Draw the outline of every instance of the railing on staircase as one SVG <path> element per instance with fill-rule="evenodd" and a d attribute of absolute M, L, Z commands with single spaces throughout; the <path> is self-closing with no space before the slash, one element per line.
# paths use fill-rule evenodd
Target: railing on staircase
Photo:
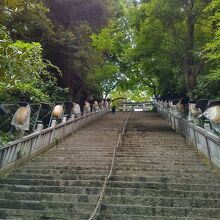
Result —
<path fill-rule="evenodd" d="M 185 138 L 186 138 L 187 142 L 197 147 L 198 151 L 208 160 L 212 169 L 218 171 L 219 173 L 220 167 L 220 137 L 217 136 L 210 132 L 204 130 L 203 128 L 196 126 L 192 123 L 178 116 L 173 114 L 167 109 L 157 104 L 156 103 L 157 112 L 165 118 L 173 129 L 174 130 L 179 133 Z"/>
<path fill-rule="evenodd" d="M 48 128 L 38 132 L 33 133 L 30 135 L 26 136 L 19 140 L 15 141 L 0 149 L 0 171 L 3 169 L 13 165 L 17 162 L 32 157 L 34 154 L 39 155 L 42 150 L 43 153 L 47 147 L 55 144 L 65 137 L 71 134 L 75 131 L 79 129 L 83 126 L 105 114 L 109 112 L 109 108 L 105 108 L 107 109 L 102 109 L 98 111 L 89 113 L 77 118 L 68 120 L 69 121 L 64 122 L 53 127 Z"/>

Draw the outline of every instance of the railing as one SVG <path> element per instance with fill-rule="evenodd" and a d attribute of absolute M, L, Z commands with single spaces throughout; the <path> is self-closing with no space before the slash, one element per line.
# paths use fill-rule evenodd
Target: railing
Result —
<path fill-rule="evenodd" d="M 71 119 L 63 123 L 57 125 L 32 134 L 24 137 L 22 139 L 15 141 L 0 149 L 0 170 L 7 167 L 12 165 L 16 162 L 23 159 L 27 159 L 37 152 L 46 148 L 51 145 L 55 144 L 66 136 L 71 134 L 75 131 L 79 129 L 83 126 L 105 114 L 109 111 L 108 107 L 107 109 L 103 109 L 95 112 L 90 113 L 74 119 Z"/>
<path fill-rule="evenodd" d="M 156 103 L 157 112 L 163 116 L 169 123 L 173 129 L 174 130 L 182 135 L 186 139 L 189 144 L 192 144 L 197 147 L 198 151 L 208 160 L 212 169 L 218 171 L 219 173 L 220 167 L 220 137 L 219 137 L 215 135 L 210 132 L 204 130 L 203 128 L 196 126 L 192 123 L 173 114 L 167 109 L 157 104 Z"/>

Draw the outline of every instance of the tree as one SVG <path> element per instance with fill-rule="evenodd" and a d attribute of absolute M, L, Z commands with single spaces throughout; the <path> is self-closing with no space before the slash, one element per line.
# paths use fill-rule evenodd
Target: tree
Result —
<path fill-rule="evenodd" d="M 183 1 L 177 0 L 173 1 L 169 0 L 165 2 L 161 0 L 153 0 L 148 3 L 143 4 L 142 8 L 145 12 L 145 17 L 140 19 L 139 26 L 143 26 L 143 22 L 149 26 L 157 24 L 158 31 L 153 37 L 158 34 L 156 38 L 159 45 L 159 50 L 169 58 L 174 67 L 179 67 L 184 75 L 188 94 L 193 100 L 193 91 L 196 87 L 196 80 L 203 70 L 205 60 L 202 55 L 204 45 L 209 41 L 211 33 L 211 22 L 206 18 L 207 16 L 204 10 L 208 3 L 208 1 L 201 1 L 197 0 Z M 148 36 L 152 36 L 151 32 L 145 32 Z"/>
<path fill-rule="evenodd" d="M 220 93 L 219 89 L 220 83 L 220 33 L 220 2 L 215 0 L 214 0 L 210 2 L 206 9 L 206 12 L 210 15 L 207 19 L 211 20 L 212 26 L 212 32 L 213 36 L 211 40 L 205 45 L 204 52 L 204 58 L 206 61 L 206 66 L 210 66 L 209 67 L 206 71 L 207 72 L 199 77 L 197 92 L 200 95 L 202 95 L 208 98 L 220 98 Z"/>
<path fill-rule="evenodd" d="M 5 102 L 8 101 L 49 101 L 61 94 L 61 89 L 57 85 L 55 79 L 50 71 L 53 70 L 59 71 L 55 66 L 51 65 L 48 61 L 44 62 L 42 56 L 42 46 L 38 43 L 25 43 L 20 41 L 13 42 L 6 30 L 5 26 L 0 26 L 0 38 L 2 39 L 0 43 L 0 100 Z"/>
<path fill-rule="evenodd" d="M 3 13 L 0 22 L 5 26 L 10 33 L 11 38 L 14 40 L 19 40 L 27 42 L 40 42 L 43 48 L 43 56 L 52 63 L 59 67 L 63 74 L 61 77 L 56 74 L 55 75 L 58 79 L 60 86 L 69 88 L 69 96 L 77 101 L 82 95 L 84 100 L 89 95 L 90 91 L 85 80 L 87 76 L 99 61 L 99 54 L 91 46 L 91 40 L 90 35 L 95 31 L 106 25 L 113 13 L 114 1 L 106 0 L 103 1 L 97 0 L 82 1 L 70 0 L 61 1 L 57 0 L 48 0 L 44 2 L 33 0 L 28 0 L 10 1 L 4 0 L 1 9 Z"/>
<path fill-rule="evenodd" d="M 6 26 L 8 31 L 9 31 L 10 35 L 13 40 L 20 40 L 28 42 L 44 42 L 48 39 L 54 34 L 53 29 L 53 25 L 51 21 L 47 16 L 49 10 L 41 1 L 31 0 L 20 0 L 16 1 L 12 0 L 4 0 L 1 7 L 2 15 L 0 18 L 0 23 L 5 26 Z"/>

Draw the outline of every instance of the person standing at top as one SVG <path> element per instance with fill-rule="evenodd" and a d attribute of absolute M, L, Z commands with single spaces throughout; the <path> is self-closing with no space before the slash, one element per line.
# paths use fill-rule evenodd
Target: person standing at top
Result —
<path fill-rule="evenodd" d="M 116 107 L 113 103 L 112 108 L 112 114 L 115 114 L 116 110 Z"/>

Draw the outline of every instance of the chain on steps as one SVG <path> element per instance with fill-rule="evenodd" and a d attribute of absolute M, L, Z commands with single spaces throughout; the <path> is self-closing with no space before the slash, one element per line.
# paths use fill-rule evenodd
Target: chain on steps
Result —
<path fill-rule="evenodd" d="M 102 202 L 102 200 L 104 196 L 106 189 L 108 181 L 110 178 L 111 177 L 114 165 L 116 153 L 117 148 L 119 147 L 121 143 L 122 137 L 124 135 L 126 126 L 127 126 L 127 124 L 131 114 L 131 111 L 130 111 L 123 126 L 121 133 L 119 134 L 117 143 L 114 147 L 111 166 L 108 176 L 105 179 L 102 189 L 102 190 L 99 197 L 97 204 L 94 210 L 89 219 L 89 220 L 93 220 L 96 217 L 97 213 L 100 209 Z"/>

